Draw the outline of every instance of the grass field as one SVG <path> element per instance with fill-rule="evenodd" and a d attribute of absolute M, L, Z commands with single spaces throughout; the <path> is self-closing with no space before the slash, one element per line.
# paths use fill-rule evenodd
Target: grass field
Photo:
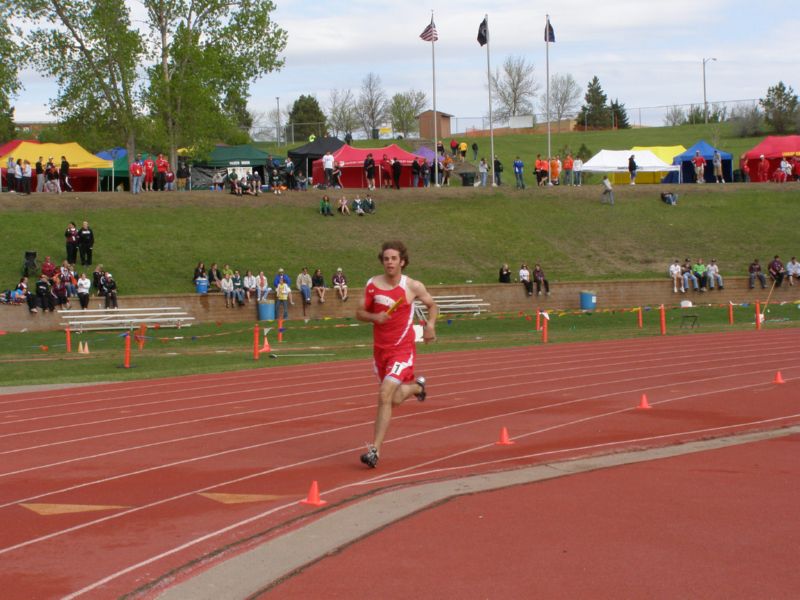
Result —
<path fill-rule="evenodd" d="M 327 319 L 287 323 L 283 342 L 279 344 L 274 328 L 269 337 L 273 358 L 262 355 L 259 361 L 253 360 L 253 326 L 247 323 L 197 326 L 179 330 L 169 329 L 149 330 L 142 352 L 132 343 L 132 369 L 122 369 L 124 341 L 119 332 L 93 332 L 72 336 L 73 354 L 67 354 L 64 332 L 34 332 L 0 335 L 0 386 L 30 384 L 108 381 L 162 377 L 349 359 L 369 359 L 372 351 L 371 327 L 349 319 Z M 437 343 L 418 347 L 421 353 L 541 344 L 541 334 L 535 332 L 535 314 L 516 313 L 471 317 L 442 318 L 439 323 Z M 658 311 L 644 307 L 642 330 L 636 327 L 637 313 L 625 310 L 584 313 L 578 311 L 552 312 L 549 328 L 549 344 L 660 335 Z M 728 325 L 727 307 L 695 307 L 689 311 L 675 309 L 666 311 L 668 335 L 689 335 L 708 332 L 751 329 L 755 326 L 753 306 L 735 307 L 735 325 Z M 769 306 L 765 328 L 796 327 L 800 324 L 800 305 L 789 303 Z M 699 327 L 691 329 L 683 318 L 687 314 L 699 315 Z M 75 354 L 79 341 L 88 342 L 89 356 Z"/>

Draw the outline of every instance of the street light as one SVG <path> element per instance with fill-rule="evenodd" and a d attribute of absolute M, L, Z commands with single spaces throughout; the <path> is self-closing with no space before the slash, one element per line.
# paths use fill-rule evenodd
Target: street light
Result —
<path fill-rule="evenodd" d="M 276 128 L 277 143 L 279 147 L 281 143 L 281 135 L 280 131 L 281 127 L 280 106 L 280 98 L 276 96 L 277 106 L 277 130 Z"/>
<path fill-rule="evenodd" d="M 716 58 L 702 58 L 703 74 L 703 87 L 704 109 L 704 120 L 705 124 L 708 124 L 708 105 L 706 97 L 706 63 L 712 61 L 716 61 Z"/>

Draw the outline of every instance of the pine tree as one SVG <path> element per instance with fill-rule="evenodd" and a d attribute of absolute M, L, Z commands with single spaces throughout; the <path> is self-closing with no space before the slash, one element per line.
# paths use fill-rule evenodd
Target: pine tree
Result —
<path fill-rule="evenodd" d="M 768 124 L 771 124 L 776 133 L 782 134 L 790 132 L 796 128 L 799 101 L 797 96 L 791 86 L 786 86 L 781 80 L 777 85 L 769 87 L 765 98 L 758 100 L 764 110 L 765 118 Z"/>
<path fill-rule="evenodd" d="M 316 98 L 311 95 L 301 95 L 292 105 L 289 114 L 289 126 L 293 126 L 295 139 L 306 139 L 309 135 L 313 134 L 317 135 L 320 130 L 327 131 L 326 118 Z"/>
<path fill-rule="evenodd" d="M 611 127 L 611 113 L 608 104 L 607 96 L 603 91 L 597 76 L 594 76 L 587 86 L 587 91 L 585 95 L 585 102 L 580 111 L 577 119 L 578 127 L 584 127 L 588 129 L 598 129 Z"/>
<path fill-rule="evenodd" d="M 610 109 L 613 119 L 613 124 L 616 129 L 627 129 L 631 127 L 625 106 L 622 102 L 621 104 L 617 98 L 610 104 Z"/>

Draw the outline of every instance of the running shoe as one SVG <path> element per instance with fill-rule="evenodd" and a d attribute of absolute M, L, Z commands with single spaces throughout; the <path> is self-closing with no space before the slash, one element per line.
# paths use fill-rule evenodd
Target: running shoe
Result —
<path fill-rule="evenodd" d="M 379 458 L 377 449 L 373 446 L 367 444 L 368 451 L 360 456 L 360 459 L 362 463 L 371 468 L 376 468 Z"/>
<path fill-rule="evenodd" d="M 426 397 L 426 378 L 423 376 L 418 376 L 415 381 L 417 384 L 421 386 L 421 391 L 415 395 L 417 399 L 421 402 L 425 401 Z"/>

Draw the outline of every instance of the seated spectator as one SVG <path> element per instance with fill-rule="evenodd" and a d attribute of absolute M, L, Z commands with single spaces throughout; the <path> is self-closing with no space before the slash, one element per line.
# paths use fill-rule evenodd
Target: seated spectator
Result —
<path fill-rule="evenodd" d="M 348 298 L 348 290 L 347 281 L 345 276 L 341 267 L 337 269 L 337 271 L 332 280 L 333 286 L 342 302 L 346 302 Z"/>
<path fill-rule="evenodd" d="M 775 287 L 781 287 L 786 271 L 782 262 L 779 258 L 779 255 L 775 255 L 773 260 L 768 266 L 768 271 L 775 284 Z"/>
<path fill-rule="evenodd" d="M 68 297 L 72 297 L 77 294 L 76 283 L 76 277 L 72 264 L 71 266 L 67 260 L 64 260 L 57 274 L 63 281 L 66 288 Z"/>
<path fill-rule="evenodd" d="M 18 303 L 26 302 L 31 313 L 37 313 L 38 311 L 36 303 L 36 298 L 30 291 L 28 287 L 28 277 L 23 276 L 20 280 L 16 287 L 12 292 L 11 297 L 11 302 Z"/>
<path fill-rule="evenodd" d="M 351 215 L 350 210 L 345 196 L 341 196 L 338 202 L 337 211 L 344 215 Z"/>
<path fill-rule="evenodd" d="M 260 195 L 262 183 L 261 176 L 257 170 L 253 170 L 249 176 L 249 182 L 251 193 L 256 196 Z"/>
<path fill-rule="evenodd" d="M 325 194 L 320 201 L 319 210 L 320 214 L 324 216 L 332 216 L 332 210 L 329 197 Z"/>
<path fill-rule="evenodd" d="M 87 277 L 85 273 L 81 273 L 81 274 L 77 281 L 77 292 L 80 304 L 82 310 L 86 310 L 89 305 L 91 282 Z"/>
<path fill-rule="evenodd" d="M 282 191 L 286 189 L 284 185 L 281 177 L 277 169 L 273 169 L 270 178 L 270 187 L 274 195 L 281 195 Z"/>
<path fill-rule="evenodd" d="M 694 290 L 695 291 L 699 291 L 699 283 L 697 278 L 694 273 L 693 266 L 689 258 L 687 257 L 684 262 L 682 266 L 682 270 L 683 286 L 687 291 L 690 287 L 690 281 Z"/>
<path fill-rule="evenodd" d="M 56 265 L 51 261 L 51 257 L 47 256 L 41 267 L 41 273 L 47 276 L 51 281 L 56 273 L 57 269 Z"/>
<path fill-rule="evenodd" d="M 520 268 L 519 273 L 519 280 L 523 285 L 525 289 L 528 296 L 533 296 L 533 283 L 531 279 L 531 274 L 527 264 L 523 263 Z"/>
<path fill-rule="evenodd" d="M 362 201 L 358 195 L 357 195 L 355 199 L 353 200 L 352 205 L 352 210 L 356 215 L 360 216 L 364 216 L 365 212 L 362 205 Z"/>
<path fill-rule="evenodd" d="M 291 280 L 289 276 L 285 274 L 284 268 L 279 268 L 278 272 L 275 276 L 273 280 L 273 288 L 277 289 L 278 285 L 284 280 L 291 288 Z"/>
<path fill-rule="evenodd" d="M 546 278 L 545 274 L 540 265 L 537 262 L 532 273 L 532 278 L 536 285 L 537 295 L 541 295 L 541 289 L 543 284 L 545 291 L 545 293 L 548 297 L 550 294 L 549 282 Z"/>
<path fill-rule="evenodd" d="M 250 302 L 251 298 L 257 296 L 257 278 L 253 275 L 251 270 L 247 270 L 245 275 L 243 279 L 243 288 L 246 302 Z"/>
<path fill-rule="evenodd" d="M 234 297 L 237 301 L 239 308 L 243 306 L 245 302 L 245 293 L 243 281 L 242 277 L 238 269 L 233 272 L 232 280 L 234 291 Z"/>
<path fill-rule="evenodd" d="M 229 274 L 233 277 L 234 271 L 228 264 L 223 265 L 222 274 L 224 276 Z"/>
<path fill-rule="evenodd" d="M 194 271 L 193 278 L 193 282 L 195 282 L 199 279 L 209 279 L 204 263 L 205 262 L 199 261 Z"/>
<path fill-rule="evenodd" d="M 318 299 L 318 303 L 324 303 L 326 290 L 324 279 L 321 269 L 316 269 L 312 277 L 312 288 L 316 294 Z"/>
<path fill-rule="evenodd" d="M 224 190 L 224 176 L 222 171 L 216 171 L 212 177 L 212 191 L 220 191 L 220 192 Z"/>
<path fill-rule="evenodd" d="M 707 267 L 706 272 L 707 280 L 709 289 L 712 290 L 718 285 L 719 290 L 724 289 L 724 283 L 722 275 L 720 273 L 716 259 L 712 259 Z"/>
<path fill-rule="evenodd" d="M 678 287 L 680 287 L 680 292 L 685 294 L 685 289 L 682 275 L 683 271 L 679 260 L 676 258 L 669 268 L 669 274 L 673 282 L 673 293 L 678 293 Z"/>
<path fill-rule="evenodd" d="M 226 308 L 233 308 L 235 301 L 234 284 L 233 286 L 232 274 L 228 274 L 226 273 L 223 277 L 221 284 L 221 289 L 225 299 L 225 304 Z"/>
<path fill-rule="evenodd" d="M 230 193 L 234 195 L 241 196 L 242 194 L 242 190 L 239 184 L 237 175 L 234 171 L 228 177 L 230 188 Z"/>
<path fill-rule="evenodd" d="M 116 282 L 111 273 L 106 273 L 103 279 L 103 294 L 105 297 L 105 309 L 118 309 L 118 301 L 117 296 L 118 290 Z"/>
<path fill-rule="evenodd" d="M 749 288 L 754 289 L 755 279 L 758 278 L 761 284 L 761 288 L 764 289 L 766 288 L 766 278 L 759 263 L 759 259 L 756 257 L 749 267 Z"/>
<path fill-rule="evenodd" d="M 700 291 L 703 292 L 707 291 L 707 279 L 706 272 L 707 268 L 704 263 L 702 258 L 699 258 L 693 266 L 692 271 L 697 279 L 700 287 Z"/>
<path fill-rule="evenodd" d="M 374 214 L 376 208 L 375 203 L 370 194 L 367 194 L 363 204 L 364 204 L 364 210 L 369 214 Z"/>
<path fill-rule="evenodd" d="M 303 267 L 301 272 L 296 279 L 296 287 L 301 292 L 302 298 L 304 304 L 311 304 L 311 290 L 313 285 L 312 278 L 308 271 L 307 267 Z M 305 315 L 305 308 L 304 313 Z"/>
<path fill-rule="evenodd" d="M 208 270 L 207 275 L 209 282 L 209 289 L 221 289 L 222 278 L 222 274 L 217 265 L 217 263 L 212 263 Z"/>
<path fill-rule="evenodd" d="M 499 273 L 499 283 L 511 283 L 511 272 L 508 264 L 506 263 L 501 266 Z"/>
<path fill-rule="evenodd" d="M 65 282 L 59 273 L 53 278 L 52 287 L 52 293 L 56 307 L 65 307 L 66 309 L 70 309 L 71 305 L 69 301 L 69 293 Z"/>
<path fill-rule="evenodd" d="M 46 275 L 43 272 L 36 284 L 36 300 L 38 305 L 43 311 L 48 310 L 53 312 L 55 308 L 54 303 L 54 298 L 52 294 L 51 285 L 50 281 Z"/>
<path fill-rule="evenodd" d="M 268 299 L 267 297 L 271 290 L 266 277 L 263 271 L 260 271 L 256 279 L 257 299 L 259 301 Z"/>
<path fill-rule="evenodd" d="M 105 272 L 104 268 L 102 264 L 98 264 L 94 270 L 92 279 L 93 285 L 97 292 L 98 296 L 103 296 L 105 292 L 103 284 L 105 277 Z"/>
<path fill-rule="evenodd" d="M 786 279 L 790 286 L 795 285 L 793 280 L 800 280 L 800 262 L 798 262 L 795 256 L 792 256 L 790 261 L 786 264 Z"/>
<path fill-rule="evenodd" d="M 308 188 L 308 178 L 302 170 L 297 173 L 295 177 L 298 190 L 302 191 L 306 191 Z"/>

